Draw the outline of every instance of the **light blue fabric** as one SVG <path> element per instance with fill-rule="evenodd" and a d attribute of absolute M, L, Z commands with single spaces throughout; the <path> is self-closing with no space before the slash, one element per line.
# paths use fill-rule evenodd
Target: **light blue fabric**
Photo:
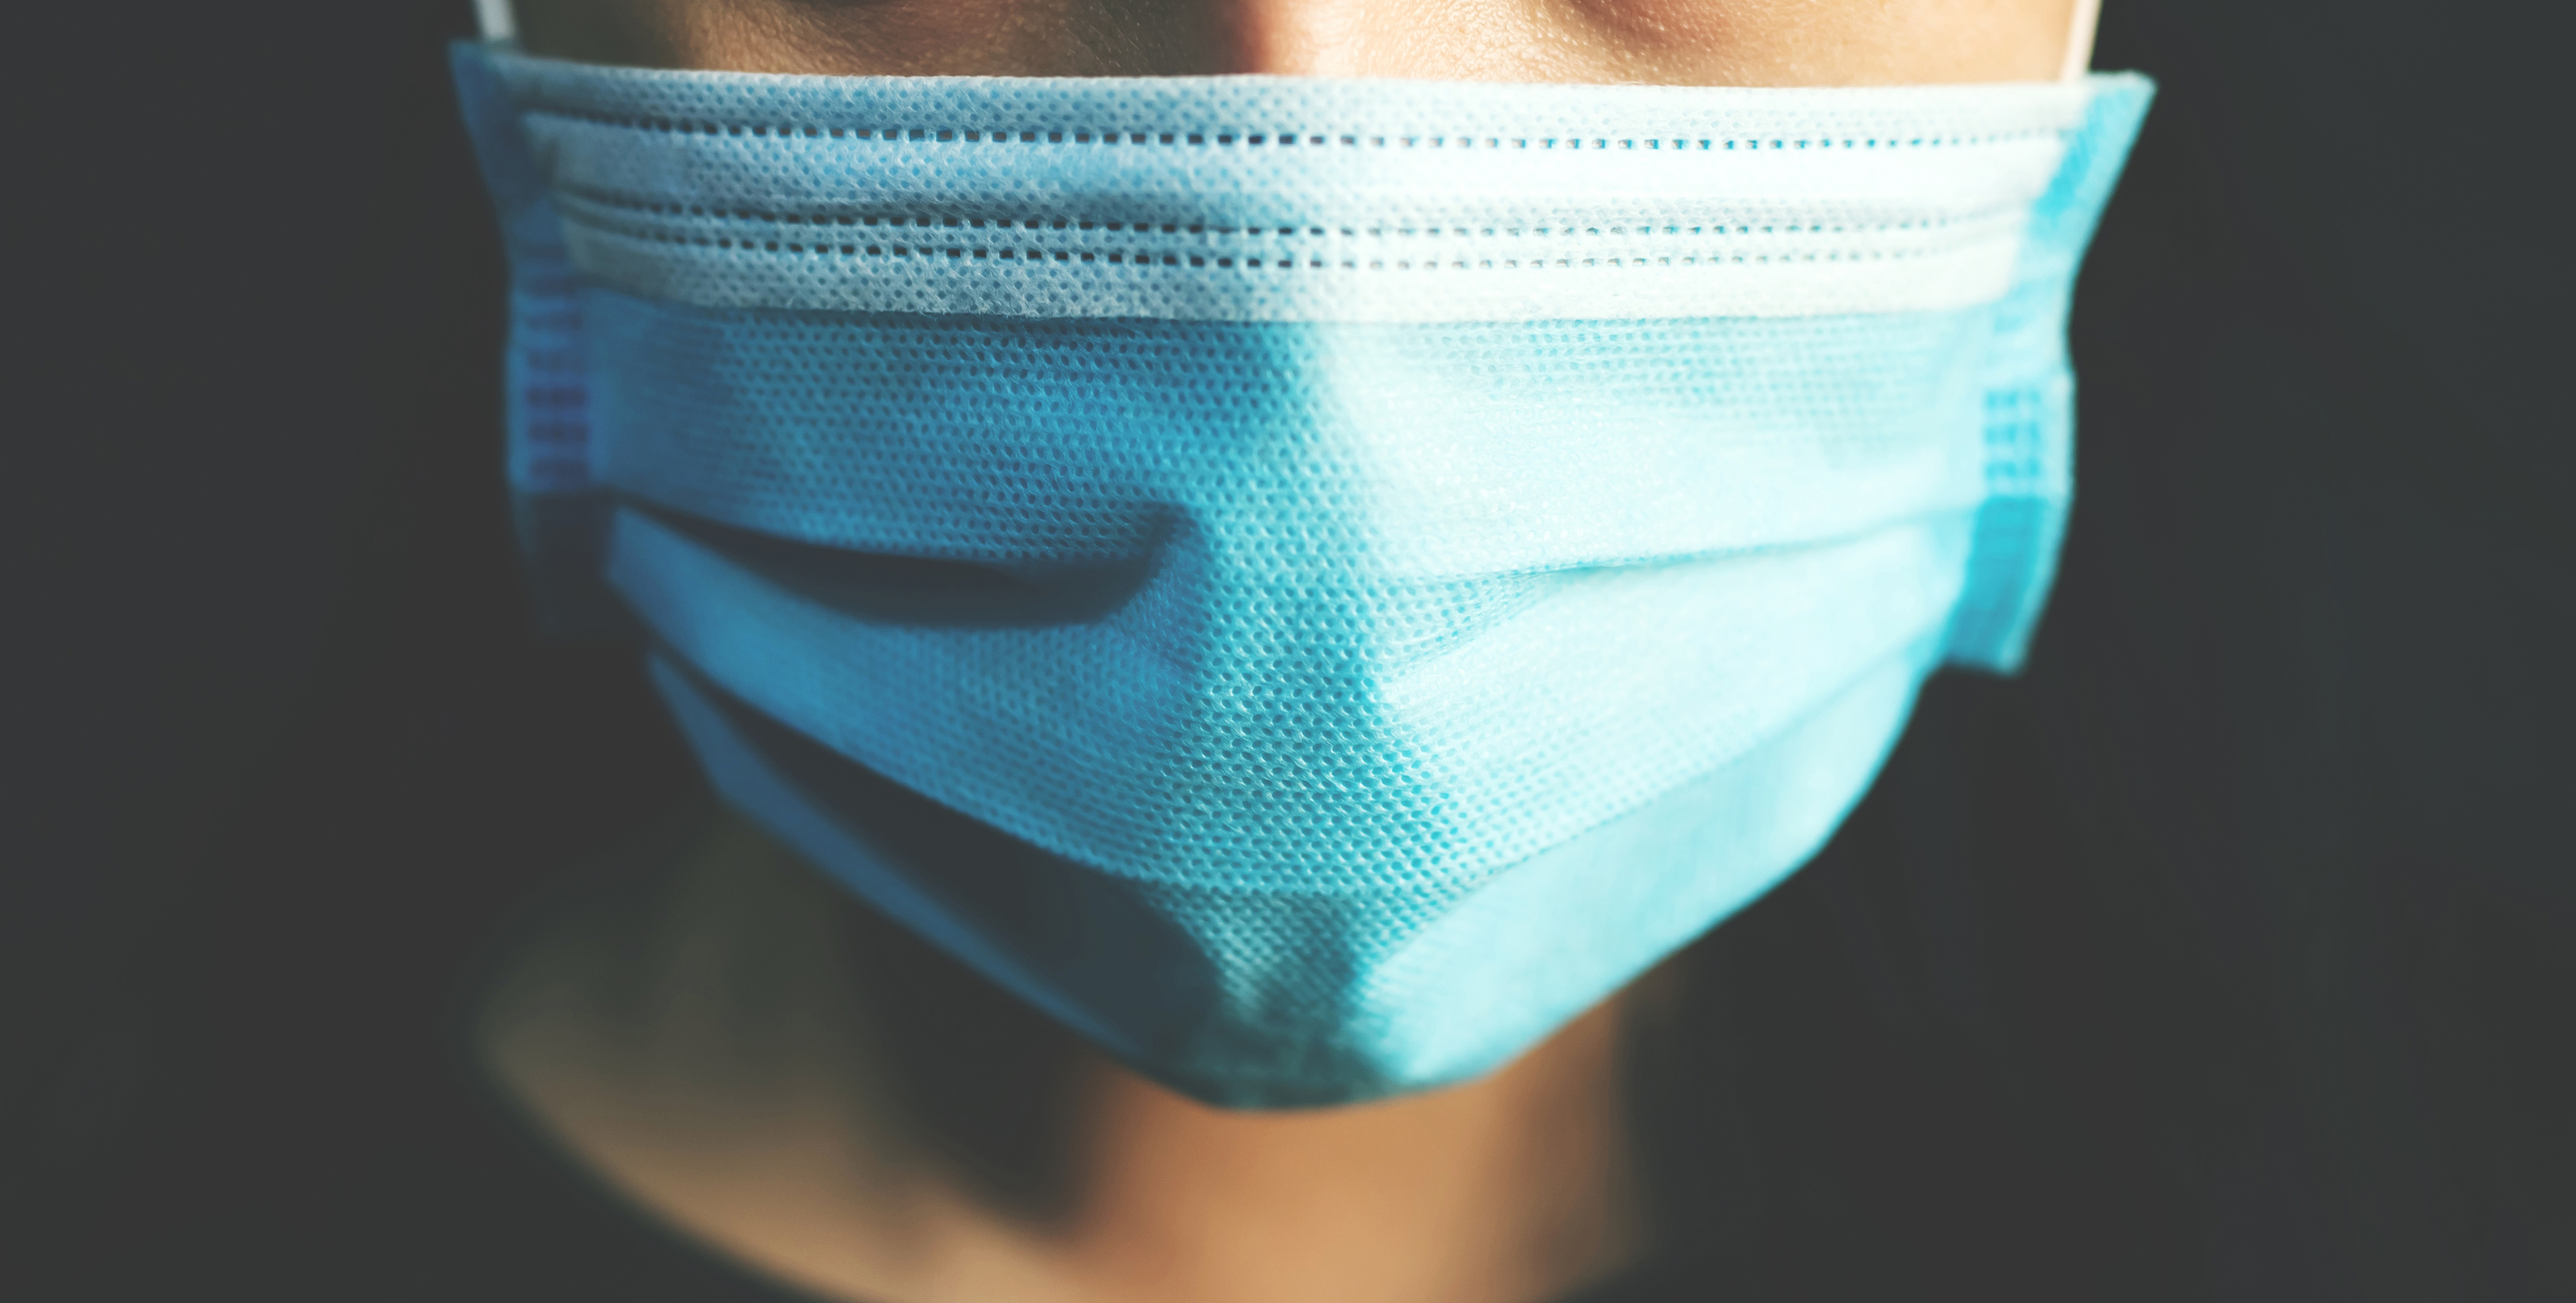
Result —
<path fill-rule="evenodd" d="M 2071 388 L 2062 335 L 2074 270 L 2150 94 L 2134 76 L 2035 86 L 1818 91 L 1203 79 L 834 79 L 596 69 L 460 45 L 456 73 L 514 253 L 511 481 L 524 500 L 586 504 L 563 538 L 529 536 L 543 591 L 649 629 L 656 678 L 719 791 L 845 884 L 1140 1069 L 1213 1103 L 1330 1104 L 1430 1086 L 1490 1069 L 1749 901 L 1813 854 L 1869 782 L 1934 667 L 2014 668 L 2041 613 L 2071 491 Z"/>

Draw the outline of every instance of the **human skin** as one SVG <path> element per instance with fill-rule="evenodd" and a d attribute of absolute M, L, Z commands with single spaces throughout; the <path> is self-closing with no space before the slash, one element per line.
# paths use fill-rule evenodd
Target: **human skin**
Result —
<path fill-rule="evenodd" d="M 2079 14 L 2079 0 L 519 0 L 520 37 L 533 52 L 589 61 L 660 67 L 842 75 L 1156 76 L 1233 73 L 1475 80 L 1772 86 L 1952 83 L 2049 79 L 2064 73 L 2069 49 L 2089 47 L 2089 13 Z"/>
<path fill-rule="evenodd" d="M 836 891 L 755 830 L 719 815 L 673 847 L 682 868 L 648 899 L 579 906 L 512 956 L 482 1006 L 480 1048 L 495 1080 L 576 1158 L 674 1228 L 822 1297 L 896 1303 L 1072 1301 L 1536 1303 L 1619 1268 L 1651 1240 L 1620 1107 L 1620 1039 L 1645 1002 L 1633 986 L 1490 1077 L 1399 1101 L 1299 1114 L 1224 1113 L 1181 1098 L 1101 1058 L 1080 1068 L 1076 1197 L 1066 1217 L 1038 1226 L 982 1205 L 953 1174 L 909 1150 L 831 939 L 814 925 Z M 2089 52 L 2091 15 L 2078 0 L 517 0 L 519 36 L 532 54 L 634 66 L 839 75 L 1161 75 L 1251 73 L 1476 80 L 1744 85 L 1864 85 L 2057 79 Z"/>

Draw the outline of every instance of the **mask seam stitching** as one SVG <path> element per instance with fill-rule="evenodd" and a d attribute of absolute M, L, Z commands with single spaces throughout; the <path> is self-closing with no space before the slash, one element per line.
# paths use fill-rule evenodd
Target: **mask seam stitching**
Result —
<path fill-rule="evenodd" d="M 1118 251 L 1017 249 L 993 245 L 918 246 L 894 244 L 818 243 L 697 236 L 626 230 L 610 224 L 567 214 L 565 219 L 612 236 L 663 244 L 786 256 L 831 256 L 881 258 L 936 257 L 943 253 L 950 259 L 1074 264 L 1095 262 L 1130 266 L 1190 267 L 1265 268 L 1263 259 L 1239 256 Z M 1579 259 L 1581 267 L 1668 266 L 1699 266 L 1901 261 L 1952 254 L 1971 243 L 1894 251 L 1828 251 L 1801 255 L 1793 253 L 1619 256 Z M 1493 259 L 1479 259 L 1476 267 L 1463 260 L 1448 264 L 1455 270 L 1517 270 L 1525 260 L 1531 270 L 1552 266 L 1567 270 L 1579 264 L 1574 258 L 1551 258 L 1506 259 L 1502 268 L 1495 268 Z M 1297 259 L 1273 256 L 1276 271 L 1296 268 Z M 1342 270 L 1363 270 L 1358 259 L 1339 259 Z M 1328 261 L 1309 257 L 1307 269 L 1330 269 Z M 1422 271 L 1441 268 L 1442 259 L 1424 258 Z M 1369 261 L 1364 270 L 1387 270 L 1384 258 Z M 1393 270 L 1415 270 L 1412 260 L 1399 260 Z"/>
<path fill-rule="evenodd" d="M 1772 222 L 1760 225 L 1703 222 L 1687 227 L 1649 222 L 1603 228 L 1598 226 L 1444 227 L 1433 225 L 1356 227 L 1335 221 L 1326 226 L 1277 227 L 1263 224 L 1228 226 L 1119 218 L 974 218 L 778 212 L 634 198 L 587 186 L 564 184 L 558 190 L 579 202 L 658 218 L 756 222 L 819 227 L 1024 230 L 1034 232 L 1102 232 L 1111 234 L 1212 236 L 1254 239 L 1342 238 L 1507 239 L 1651 238 L 1656 236 L 1877 234 L 1904 231 L 1930 231 L 1999 220 L 2029 207 L 2026 203 L 2006 204 L 1916 221 L 1829 224 Z"/>
<path fill-rule="evenodd" d="M 655 134 L 790 140 L 821 139 L 882 143 L 1133 146 L 1229 148 L 1419 148 L 1531 152 L 1587 150 L 1680 153 L 1827 150 L 1838 148 L 1853 151 L 1977 147 L 2068 135 L 2072 127 L 2045 127 L 1980 135 L 1889 137 L 1693 137 L 1564 135 L 1450 136 L 1416 133 L 1215 132 L 943 127 L 830 127 L 616 114 L 539 101 L 525 105 L 524 112 Z"/>

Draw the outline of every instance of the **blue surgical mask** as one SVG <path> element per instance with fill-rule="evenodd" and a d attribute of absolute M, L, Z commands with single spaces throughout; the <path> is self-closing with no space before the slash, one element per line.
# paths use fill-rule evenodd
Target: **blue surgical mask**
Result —
<path fill-rule="evenodd" d="M 1811 90 L 1413 83 L 1237 77 L 1165 79 L 829 78 L 613 69 L 526 58 L 499 44 L 459 46 L 455 70 L 513 258 L 509 474 L 549 610 L 636 629 L 673 713 L 722 794 L 846 886 L 1146 1074 L 1215 1104 L 1286 1107 L 1361 1100 L 1467 1078 L 1507 1059 L 1756 897 L 1812 855 L 1868 785 L 1936 667 L 2015 668 L 2043 605 L 2070 499 L 2071 387 L 2063 330 L 2076 265 L 2151 93 L 2136 76 L 2010 86 Z"/>

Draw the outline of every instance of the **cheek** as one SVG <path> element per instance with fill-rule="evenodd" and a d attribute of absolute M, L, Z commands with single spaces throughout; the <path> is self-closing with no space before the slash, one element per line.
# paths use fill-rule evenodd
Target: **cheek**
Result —
<path fill-rule="evenodd" d="M 521 42 L 531 53 L 592 63 L 727 71 L 833 75 L 1079 75 L 1103 71 L 1092 56 L 1101 26 L 1098 0 L 515 0 Z M 1167 30 L 1170 23 L 1137 21 L 1133 26 Z M 1130 11 L 1172 7 L 1130 3 Z"/>
<path fill-rule="evenodd" d="M 1543 0 L 1560 22 L 1581 33 L 1630 79 L 1683 84 L 1844 85 L 2050 80 L 2060 72 L 2076 0 Z"/>
<path fill-rule="evenodd" d="M 759 59 L 759 70 L 834 75 L 1067 75 L 1085 70 L 1065 65 L 1079 43 L 1067 33 L 1066 5 L 1049 0 L 878 0 L 871 4 L 842 0 L 682 0 L 710 13 L 708 25 L 726 27 L 736 63 L 715 66 L 749 69 L 739 59 Z"/>

